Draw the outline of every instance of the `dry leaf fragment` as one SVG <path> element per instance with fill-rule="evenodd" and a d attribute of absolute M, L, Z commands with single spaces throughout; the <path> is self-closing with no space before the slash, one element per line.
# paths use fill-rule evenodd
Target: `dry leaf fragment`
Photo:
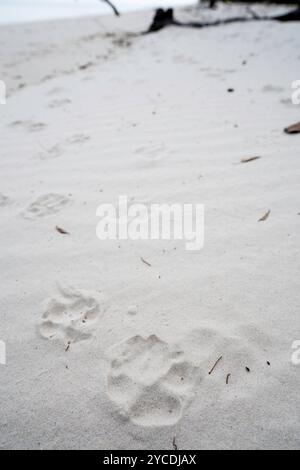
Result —
<path fill-rule="evenodd" d="M 141 261 L 149 267 L 151 267 L 151 264 L 148 262 L 142 257 L 141 256 Z"/>
<path fill-rule="evenodd" d="M 57 226 L 55 228 L 57 232 L 61 233 L 59 234 L 69 235 L 69 232 L 68 232 L 62 228 L 61 228 Z"/>
<path fill-rule="evenodd" d="M 85 70 L 93 66 L 94 64 L 92 62 L 88 62 L 88 63 L 80 65 L 78 68 L 80 69 L 78 70 Z"/>
<path fill-rule="evenodd" d="M 259 219 L 259 223 L 260 222 L 266 221 L 269 217 L 271 213 L 271 210 L 269 210 Z"/>
<path fill-rule="evenodd" d="M 254 157 L 243 158 L 241 161 L 241 163 L 247 163 L 257 160 L 261 158 L 260 156 L 252 156 Z"/>
<path fill-rule="evenodd" d="M 284 132 L 288 134 L 295 134 L 300 133 L 300 122 L 297 123 L 292 125 L 284 129 Z"/>

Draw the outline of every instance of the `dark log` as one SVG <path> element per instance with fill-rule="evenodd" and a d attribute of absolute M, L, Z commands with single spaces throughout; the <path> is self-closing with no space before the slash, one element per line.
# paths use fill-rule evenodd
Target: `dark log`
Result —
<path fill-rule="evenodd" d="M 236 17 L 230 18 L 223 20 L 219 20 L 212 22 L 181 22 L 175 19 L 173 9 L 164 10 L 160 9 L 156 10 L 155 15 L 151 24 L 147 32 L 148 33 L 156 32 L 168 26 L 172 26 L 197 28 L 216 27 L 214 26 L 226 25 L 234 23 L 238 23 L 258 21 L 274 21 L 287 22 L 300 21 L 300 7 L 286 14 L 278 16 L 265 16 L 261 17 L 256 14 L 252 11 L 252 17 Z"/>
<path fill-rule="evenodd" d="M 300 7 L 297 9 L 286 14 L 275 17 L 273 18 L 276 20 L 281 22 L 285 22 L 300 21 Z"/>
<path fill-rule="evenodd" d="M 152 23 L 148 31 L 149 32 L 155 32 L 160 30 L 169 25 L 176 24 L 176 23 L 174 19 L 174 14 L 173 9 L 164 10 L 160 8 L 156 10 L 154 18 Z"/>

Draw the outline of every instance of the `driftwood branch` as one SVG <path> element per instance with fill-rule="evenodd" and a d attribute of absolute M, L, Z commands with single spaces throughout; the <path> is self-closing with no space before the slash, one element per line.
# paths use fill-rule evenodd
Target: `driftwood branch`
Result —
<path fill-rule="evenodd" d="M 120 13 L 114 4 L 109 0 L 100 0 L 106 3 L 111 7 L 113 11 L 116 16 L 120 16 Z"/>
<path fill-rule="evenodd" d="M 258 16 L 255 12 L 251 11 L 251 17 L 235 17 L 227 19 L 214 21 L 215 22 L 182 22 L 175 19 L 173 9 L 164 10 L 160 9 L 156 10 L 154 18 L 151 25 L 146 33 L 156 32 L 168 26 L 186 27 L 197 28 L 201 28 L 214 27 L 222 25 L 226 25 L 234 23 L 241 23 L 257 21 L 274 21 L 285 22 L 300 21 L 300 7 L 286 14 L 277 16 Z"/>

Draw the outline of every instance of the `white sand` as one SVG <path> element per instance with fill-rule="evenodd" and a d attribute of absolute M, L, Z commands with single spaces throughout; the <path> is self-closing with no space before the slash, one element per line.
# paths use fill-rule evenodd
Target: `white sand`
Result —
<path fill-rule="evenodd" d="M 0 30 L 1 52 L 1 79 L 9 83 L 8 105 L 0 107 L 1 133 L 0 187 L 1 235 L 1 316 L 0 337 L 7 345 L 7 366 L 0 365 L 0 448 L 30 448 L 171 449 L 174 435 L 179 449 L 299 448 L 300 367 L 292 364 L 292 341 L 299 339 L 299 239 L 300 235 L 299 176 L 299 136 L 285 136 L 282 128 L 299 120 L 299 106 L 291 106 L 291 82 L 299 78 L 299 24 L 264 23 L 239 24 L 200 31 L 171 28 L 154 35 L 130 38 L 126 33 L 144 30 L 150 22 L 149 13 L 128 14 L 119 20 L 109 17 L 5 27 Z M 206 205 L 206 243 L 201 253 L 187 253 L 182 242 L 139 241 L 101 242 L 96 238 L 96 209 L 100 203 L 113 202 L 122 194 L 142 203 L 202 203 Z M 262 159 L 246 164 L 238 164 L 242 158 L 260 155 Z M 224 358 L 209 377 L 208 372 L 221 354 Z M 257 223 L 266 210 L 272 210 L 268 221 Z M 55 232 L 55 225 L 66 229 L 70 236 Z M 192 18 L 187 11 L 178 13 L 181 18 Z M 141 263 L 141 256 L 152 265 Z M 78 67 L 92 63 L 81 71 Z"/>

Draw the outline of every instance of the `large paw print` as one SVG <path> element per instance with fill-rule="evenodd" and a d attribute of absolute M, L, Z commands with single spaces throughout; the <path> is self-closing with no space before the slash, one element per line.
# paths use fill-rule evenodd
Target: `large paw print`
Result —
<path fill-rule="evenodd" d="M 135 336 L 116 346 L 112 352 L 112 359 L 107 381 L 107 390 L 109 398 L 115 403 L 120 413 L 131 420 L 135 424 L 143 426 L 162 426 L 175 424 L 181 417 L 184 410 L 193 397 L 195 387 L 199 379 L 199 370 L 192 363 L 185 359 L 182 351 L 172 347 L 154 335 L 147 338 Z"/>
<path fill-rule="evenodd" d="M 72 288 L 65 289 L 59 288 L 60 295 L 50 299 L 43 315 L 39 330 L 40 334 L 45 338 L 51 340 L 60 340 L 68 347 L 73 343 L 88 339 L 93 335 L 95 323 L 99 317 L 100 309 L 98 301 L 92 296 Z"/>
<path fill-rule="evenodd" d="M 27 208 L 25 212 L 21 214 L 27 219 L 33 220 L 39 218 L 57 213 L 70 202 L 69 198 L 63 195 L 56 194 L 50 193 L 51 194 L 42 195 Z"/>

